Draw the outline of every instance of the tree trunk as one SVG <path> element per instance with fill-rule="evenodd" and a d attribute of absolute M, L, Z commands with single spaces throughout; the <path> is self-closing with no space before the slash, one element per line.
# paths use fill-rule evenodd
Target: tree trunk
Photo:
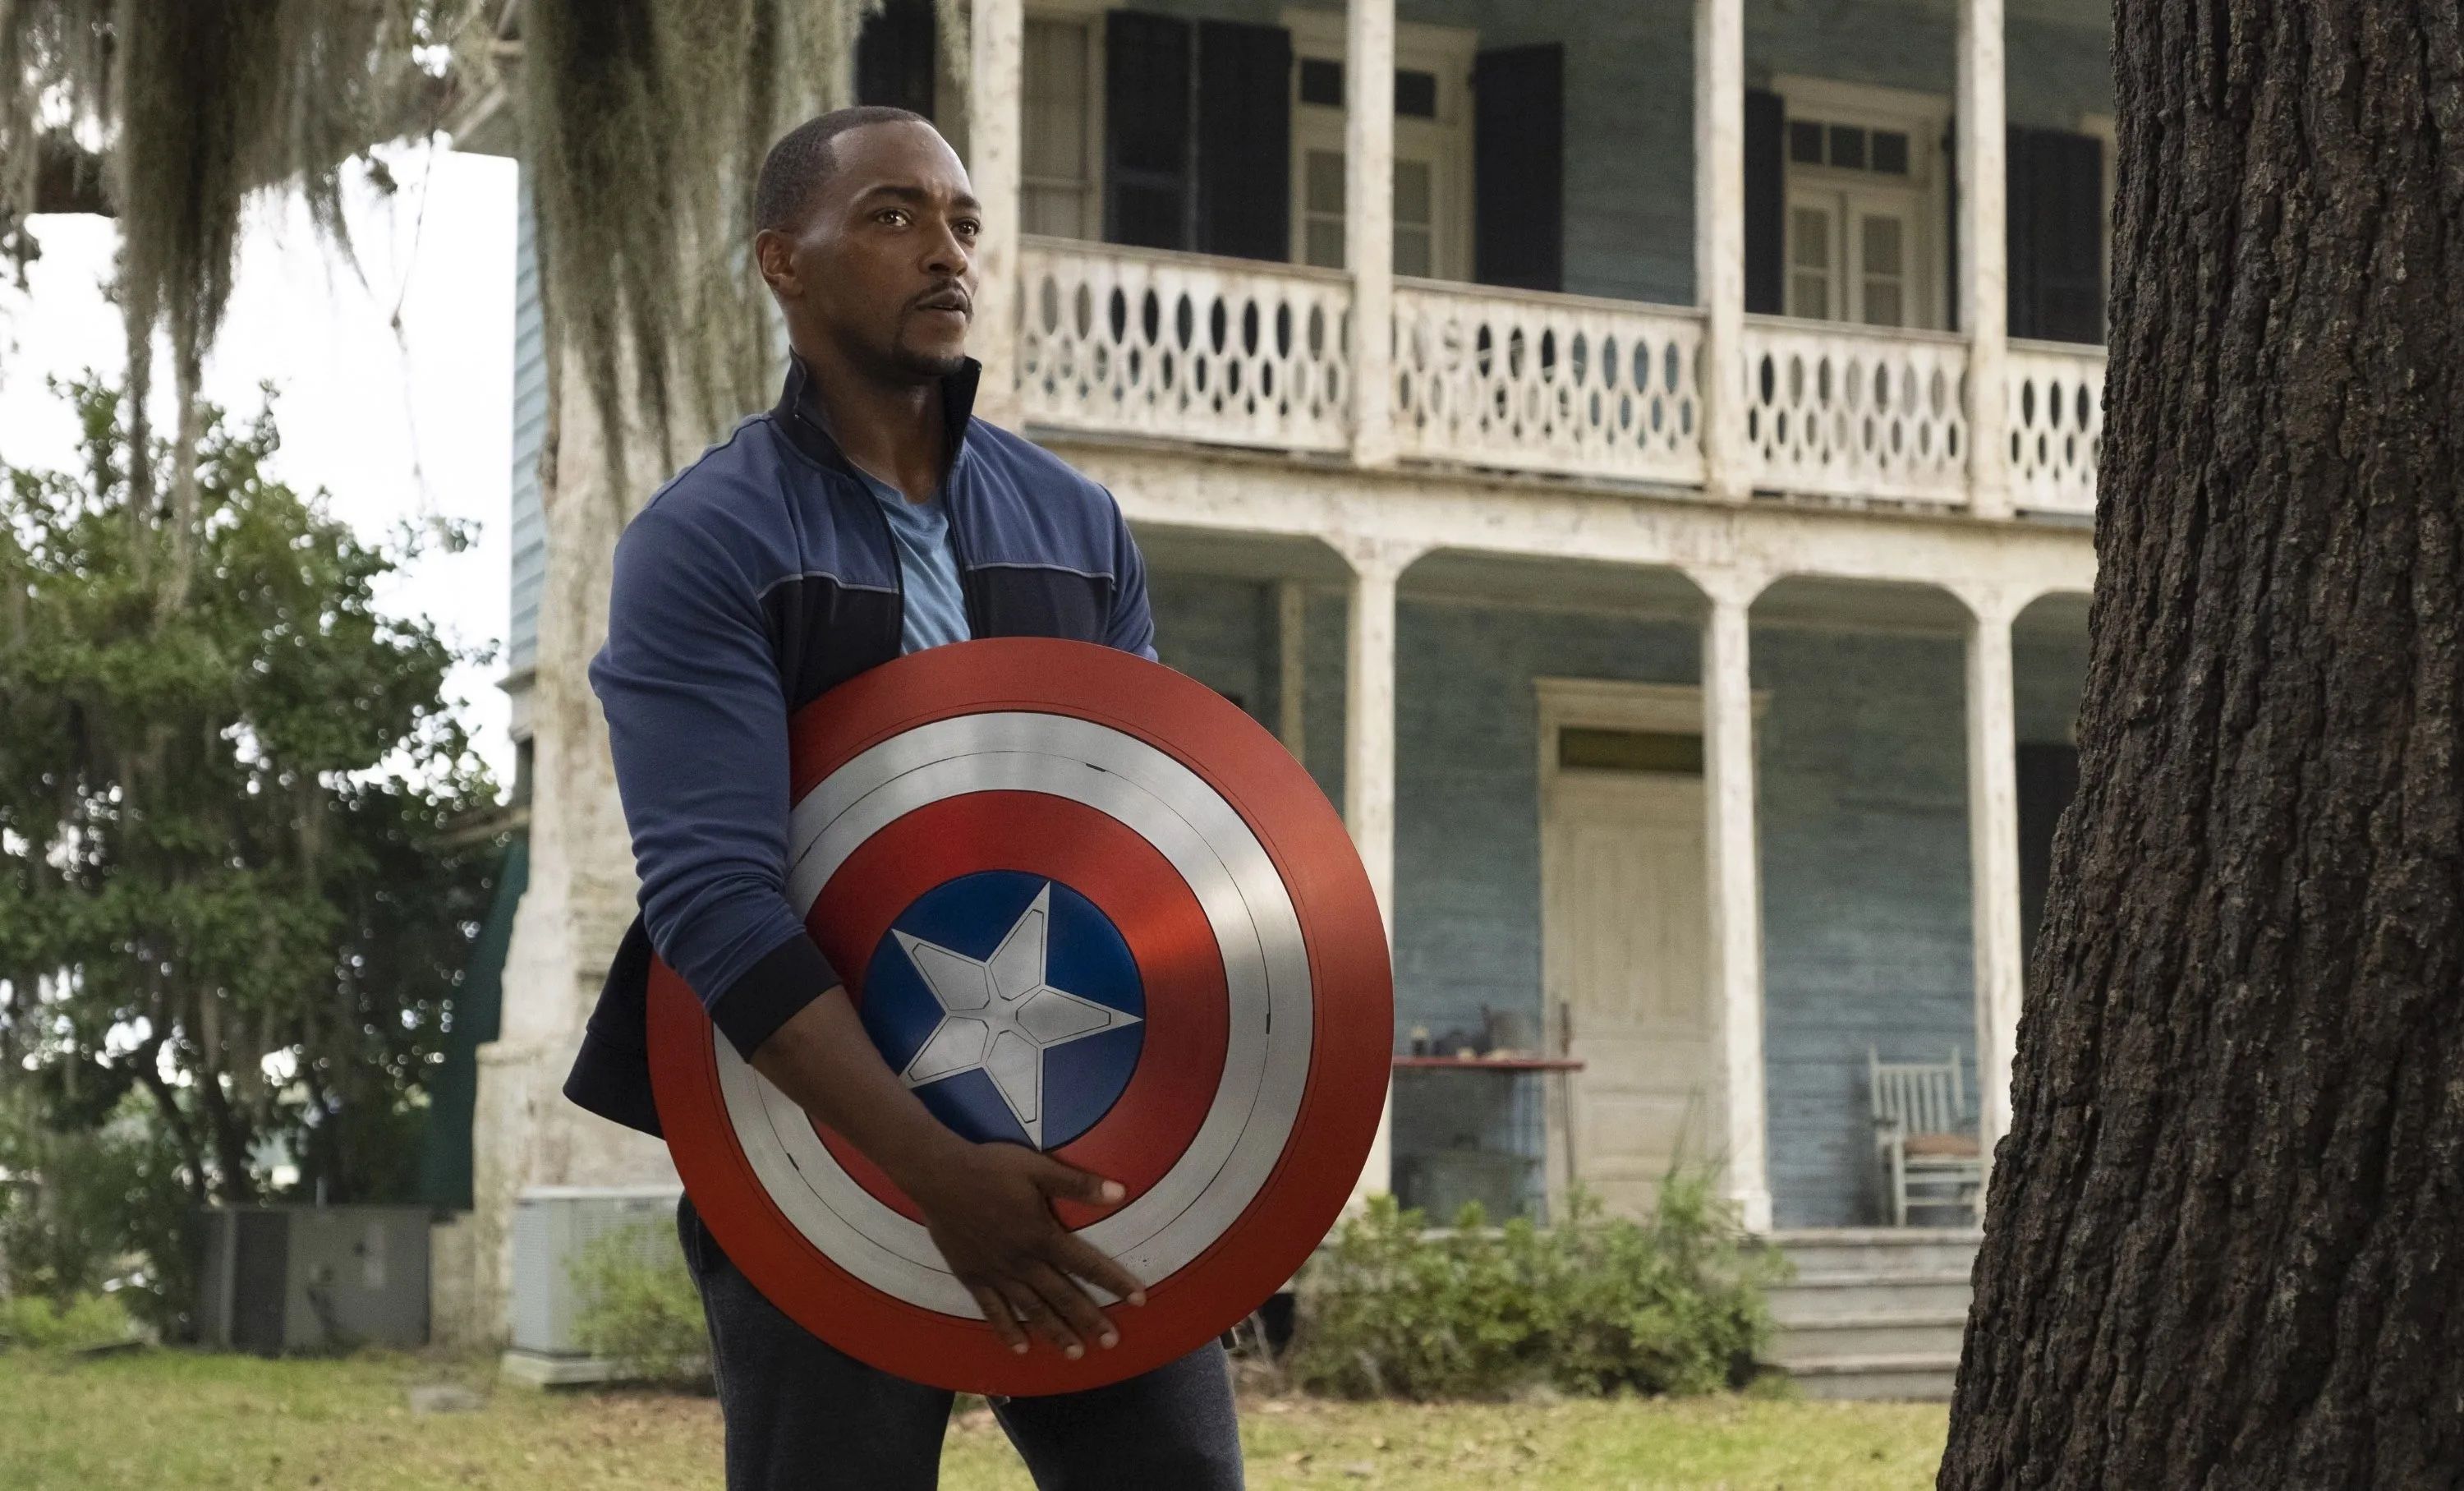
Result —
<path fill-rule="evenodd" d="M 1941 1488 L 2420 1488 L 2464 1484 L 2464 43 L 2456 0 L 2121 1 L 2115 21 L 2120 132 L 2112 335 L 2091 672 L 2080 721 L 2082 790 L 2063 825 L 2018 1057 L 2013 1132 L 1999 1152 Z"/>

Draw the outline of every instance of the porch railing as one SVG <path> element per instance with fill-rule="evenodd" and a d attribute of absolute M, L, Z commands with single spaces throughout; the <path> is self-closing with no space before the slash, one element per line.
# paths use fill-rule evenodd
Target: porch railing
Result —
<path fill-rule="evenodd" d="M 2008 353 L 2006 393 L 2012 446 L 2011 475 L 2015 503 L 2023 509 L 2078 514 L 2093 514 L 2103 421 L 2102 399 L 2105 364 L 2104 349 L 2069 344 L 2013 342 Z"/>
<path fill-rule="evenodd" d="M 1338 272 L 1030 237 L 1023 244 L 1019 353 L 1024 411 L 1029 420 L 1075 429 L 1296 450 L 1344 451 L 1350 440 L 1349 281 Z"/>
<path fill-rule="evenodd" d="M 1935 333 L 1826 326 L 1749 317 L 1745 327 L 1745 407 L 1755 486 L 1804 493 L 1962 506 L 1968 500 L 1965 467 L 1969 435 L 1965 411 L 1966 344 L 1956 337 Z"/>
<path fill-rule="evenodd" d="M 1019 364 L 1027 420 L 1066 430 L 1327 454 L 1347 452 L 1352 437 L 1352 308 L 1349 279 L 1337 271 L 1034 237 L 1022 245 Z M 1395 441 L 1400 456 L 1505 470 L 1687 484 L 1703 481 L 1704 320 L 1690 309 L 1404 278 L 1395 285 L 1392 336 Z M 1746 419 L 1748 478 L 1756 489 L 1956 507 L 1968 504 L 1967 344 L 1954 335 L 1747 317 L 1738 377 Z M 2014 501 L 2025 511 L 2091 514 L 2101 433 L 2102 348 L 2020 341 L 2010 345 L 2005 388 Z"/>
<path fill-rule="evenodd" d="M 1398 454 L 1507 469 L 1690 483 L 1702 480 L 1700 363 L 1703 330 L 1699 314 L 1625 302 L 1404 280 L 1394 291 L 1395 430 Z"/>

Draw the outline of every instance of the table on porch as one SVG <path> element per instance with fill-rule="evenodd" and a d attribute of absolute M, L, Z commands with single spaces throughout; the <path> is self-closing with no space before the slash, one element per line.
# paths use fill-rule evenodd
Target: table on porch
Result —
<path fill-rule="evenodd" d="M 1468 1057 L 1398 1055 L 1392 1059 L 1395 1072 L 1476 1074 L 1514 1082 L 1511 1150 L 1446 1148 L 1412 1157 L 1424 1166 L 1431 1155 L 1478 1156 L 1485 1162 L 1515 1162 L 1513 1208 L 1488 1204 L 1503 1197 L 1494 1190 L 1481 1197 L 1494 1221 L 1524 1214 L 1536 1223 L 1546 1223 L 1551 1188 L 1545 1171 L 1552 1146 L 1548 1143 L 1549 1103 L 1545 1086 L 1553 1078 L 1560 1086 L 1558 1113 L 1565 1111 L 1562 1087 L 1568 1076 L 1584 1068 L 1581 1059 L 1501 1055 Z M 1420 1206 L 1434 1225 L 1449 1225 L 1465 1189 L 1481 1189 L 1473 1176 L 1458 1176 L 1454 1195 L 1407 1194 L 1398 1169 L 1397 1199 L 1407 1206 Z M 1411 1189 L 1416 1191 L 1446 1189 L 1432 1175 Z M 1531 1184 L 1534 1170 L 1541 1171 L 1536 1191 Z M 1491 1171 L 1507 1168 L 1490 1164 Z"/>

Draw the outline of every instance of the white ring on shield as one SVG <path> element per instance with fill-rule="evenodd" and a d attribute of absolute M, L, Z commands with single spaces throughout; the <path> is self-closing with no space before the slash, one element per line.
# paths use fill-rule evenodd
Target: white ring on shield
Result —
<path fill-rule="evenodd" d="M 1023 712 L 955 717 L 893 736 L 845 765 L 797 805 L 791 819 L 791 901 L 806 910 L 832 874 L 870 835 L 922 805 L 973 791 L 1035 790 L 1093 806 L 1155 844 L 1199 897 L 1224 960 L 1231 1020 L 1224 1070 L 1197 1137 L 1161 1180 L 1129 1206 L 1079 1233 L 1146 1280 L 1159 1280 L 1195 1260 L 1246 1210 L 1281 1157 L 1306 1085 L 1314 996 L 1297 919 L 1280 876 L 1245 823 L 1201 778 L 1162 752 L 1116 730 L 1069 717 Z M 721 1042 L 715 1044 L 721 1087 L 740 1146 L 771 1198 L 805 1236 L 849 1273 L 893 1298 L 957 1317 L 980 1318 L 979 1307 L 949 1273 L 925 1231 L 863 1190 L 831 1156 L 801 1111 Z"/>

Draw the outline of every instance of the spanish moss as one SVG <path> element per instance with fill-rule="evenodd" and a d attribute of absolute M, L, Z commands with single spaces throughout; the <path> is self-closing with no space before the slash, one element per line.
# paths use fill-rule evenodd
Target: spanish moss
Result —
<path fill-rule="evenodd" d="M 746 263 L 747 213 L 759 161 L 775 135 L 816 112 L 853 101 L 852 64 L 857 30 L 881 0 L 526 0 L 522 12 L 522 141 L 533 171 L 543 301 L 551 336 L 575 358 L 600 418 L 612 491 L 627 490 L 627 426 L 645 432 L 663 469 L 674 466 L 680 426 L 705 435 L 760 401 L 776 344 L 767 300 Z"/>

